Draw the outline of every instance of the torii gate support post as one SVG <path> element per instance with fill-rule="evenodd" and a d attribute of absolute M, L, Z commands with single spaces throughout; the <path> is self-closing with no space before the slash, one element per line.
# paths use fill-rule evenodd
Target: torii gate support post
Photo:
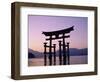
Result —
<path fill-rule="evenodd" d="M 59 65 L 62 65 L 62 59 L 61 48 L 61 41 L 59 41 Z"/>
<path fill-rule="evenodd" d="M 56 44 L 53 44 L 54 48 L 54 65 L 56 65 Z"/>
<path fill-rule="evenodd" d="M 52 65 L 52 36 L 50 36 L 50 43 L 49 54 L 49 65 Z"/>
<path fill-rule="evenodd" d="M 46 51 L 46 44 L 48 43 L 44 43 L 44 66 L 48 65 L 47 64 L 47 60 Z"/>
<path fill-rule="evenodd" d="M 69 49 L 69 43 L 67 43 L 67 51 L 68 61 L 68 65 L 70 65 L 70 60 Z"/>

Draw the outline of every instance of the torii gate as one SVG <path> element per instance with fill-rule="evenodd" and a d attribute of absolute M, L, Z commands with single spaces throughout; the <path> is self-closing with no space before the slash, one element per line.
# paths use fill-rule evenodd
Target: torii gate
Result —
<path fill-rule="evenodd" d="M 56 31 L 48 32 L 42 32 L 42 34 L 46 35 L 44 36 L 48 36 L 50 37 L 45 39 L 47 40 L 45 41 L 49 41 L 49 45 L 48 47 L 47 42 L 44 43 L 44 64 L 46 67 L 47 63 L 47 54 L 49 54 L 49 65 L 52 65 L 52 54 L 54 54 L 54 65 L 56 65 L 56 44 L 53 44 L 52 46 L 52 40 L 62 39 L 62 42 L 61 40 L 57 42 L 59 42 L 59 65 L 63 65 L 61 64 L 65 65 L 68 64 L 69 66 L 70 62 L 69 49 L 69 43 L 66 44 L 65 39 L 65 38 L 69 38 L 71 36 L 69 35 L 66 36 L 65 34 L 69 33 L 74 30 L 74 26 L 73 26 L 69 28 Z M 63 56 L 62 55 L 61 50 L 61 46 L 63 49 Z M 49 52 L 46 51 L 46 48 L 49 48 Z M 66 63 L 66 57 L 68 61 L 68 63 Z M 66 46 L 67 48 L 67 56 L 66 53 Z M 52 52 L 52 47 L 54 49 Z M 63 61 L 62 62 L 62 57 L 63 57 Z M 63 36 L 58 36 L 61 35 Z M 54 36 L 56 37 L 51 37 Z"/>

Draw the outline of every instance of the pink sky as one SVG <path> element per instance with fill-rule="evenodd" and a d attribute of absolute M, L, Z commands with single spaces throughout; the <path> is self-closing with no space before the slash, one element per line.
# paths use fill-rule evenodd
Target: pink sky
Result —
<path fill-rule="evenodd" d="M 74 25 L 75 26 L 74 28 L 74 32 L 73 30 L 70 34 L 70 38 L 66 39 L 67 42 L 70 42 L 70 48 L 87 48 L 87 36 L 88 38 L 87 33 L 88 31 L 87 30 L 88 18 L 86 17 L 75 17 L 59 16 L 45 16 L 39 15 L 41 16 L 37 15 L 30 15 L 28 16 L 28 20 L 29 36 L 29 48 L 34 49 L 32 50 L 43 52 L 44 47 L 43 46 L 44 41 L 45 43 L 45 39 L 46 37 L 41 33 L 44 31 L 54 31 L 63 29 L 68 28 Z M 52 42 L 58 44 L 58 41 L 54 41 Z"/>

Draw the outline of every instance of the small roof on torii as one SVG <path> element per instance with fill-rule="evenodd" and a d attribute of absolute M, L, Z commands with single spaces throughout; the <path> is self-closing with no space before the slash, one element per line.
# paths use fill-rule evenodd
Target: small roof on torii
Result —
<path fill-rule="evenodd" d="M 42 32 L 42 34 L 44 34 L 46 36 L 59 35 L 60 34 L 69 33 L 74 30 L 74 26 L 64 29 L 55 31 L 46 32 Z"/>

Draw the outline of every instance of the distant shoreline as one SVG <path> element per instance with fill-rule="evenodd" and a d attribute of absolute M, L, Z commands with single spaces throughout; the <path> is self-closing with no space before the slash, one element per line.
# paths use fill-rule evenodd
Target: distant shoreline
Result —
<path fill-rule="evenodd" d="M 88 49 L 86 48 L 80 49 L 74 48 L 70 48 L 69 51 L 70 56 L 77 56 L 88 55 Z M 44 53 L 37 51 L 31 50 L 33 49 L 28 49 L 28 58 L 41 58 L 42 57 L 43 58 L 44 57 Z M 56 51 L 56 55 L 58 58 L 59 54 L 59 50 Z M 62 56 L 63 55 L 63 51 L 61 51 Z M 67 56 L 67 51 L 66 54 Z M 47 55 L 49 55 L 48 53 Z"/>
<path fill-rule="evenodd" d="M 43 57 L 39 57 L 31 58 L 27 58 L 30 59 L 40 58 L 44 58 L 44 56 Z M 86 55 L 70 55 L 73 56 L 88 56 Z M 54 58 L 54 56 L 51 57 Z M 60 56 L 55 56 L 58 57 Z"/>

